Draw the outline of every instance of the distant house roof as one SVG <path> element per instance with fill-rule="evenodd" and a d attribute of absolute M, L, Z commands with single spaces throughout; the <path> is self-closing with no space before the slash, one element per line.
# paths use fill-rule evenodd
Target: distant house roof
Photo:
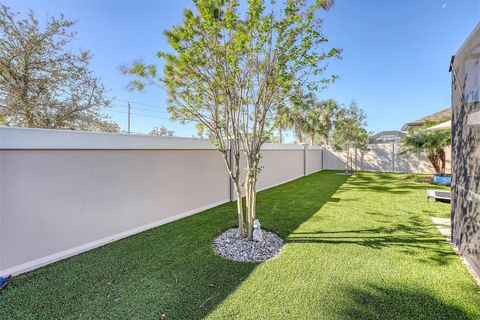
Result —
<path fill-rule="evenodd" d="M 381 143 L 398 141 L 402 139 L 406 134 L 405 132 L 395 130 L 393 131 L 383 131 L 370 136 L 369 138 L 369 142 L 370 144 Z"/>
<path fill-rule="evenodd" d="M 402 128 L 401 127 L 401 131 L 407 131 L 414 127 L 422 126 L 427 122 L 437 122 L 449 120 L 451 119 L 451 107 L 444 109 L 435 113 L 431 114 L 417 120 L 404 124 Z"/>

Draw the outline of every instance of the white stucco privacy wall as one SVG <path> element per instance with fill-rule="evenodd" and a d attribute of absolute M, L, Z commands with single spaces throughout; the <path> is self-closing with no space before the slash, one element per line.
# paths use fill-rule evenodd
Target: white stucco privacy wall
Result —
<path fill-rule="evenodd" d="M 168 222 L 193 214 L 214 206 L 230 201 L 230 183 L 220 153 L 212 148 L 207 140 L 53 130 L 0 127 L 0 274 L 21 273 Z M 304 145 L 284 145 L 266 144 L 262 150 L 262 163 L 264 167 L 258 182 L 258 189 L 264 189 L 303 176 L 305 172 L 311 173 L 321 169 L 321 148 L 305 149 Z"/>

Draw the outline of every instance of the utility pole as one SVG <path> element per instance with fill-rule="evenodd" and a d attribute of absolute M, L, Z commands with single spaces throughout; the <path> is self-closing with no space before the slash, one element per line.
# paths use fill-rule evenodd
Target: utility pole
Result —
<path fill-rule="evenodd" d="M 130 102 L 128 102 L 128 131 L 127 129 L 129 135 L 131 132 L 131 125 L 130 127 L 131 119 L 131 109 Z"/>

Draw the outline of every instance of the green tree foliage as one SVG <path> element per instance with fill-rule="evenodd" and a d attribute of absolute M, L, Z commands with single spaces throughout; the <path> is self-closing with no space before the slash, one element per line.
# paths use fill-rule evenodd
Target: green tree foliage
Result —
<path fill-rule="evenodd" d="M 149 133 L 149 135 L 158 136 L 164 136 L 171 137 L 175 136 L 175 132 L 174 130 L 170 130 L 166 127 L 162 125 L 162 126 L 159 127 L 155 126 Z"/>
<path fill-rule="evenodd" d="M 159 75 L 155 64 L 147 65 L 138 60 L 130 66 L 120 68 L 122 72 L 135 77 L 130 86 L 141 91 L 147 85 L 156 84 L 167 89 L 170 104 L 169 109 L 172 118 L 184 122 L 199 122 L 208 133 L 211 141 L 223 155 L 227 168 L 236 190 L 240 233 L 242 233 L 245 219 L 250 240 L 256 212 L 256 184 L 260 170 L 260 149 L 263 143 L 269 139 L 273 128 L 270 124 L 278 109 L 287 103 L 290 94 L 294 88 L 307 87 L 312 90 L 330 83 L 335 77 L 325 77 L 326 60 L 339 56 L 340 50 L 333 48 L 325 51 L 323 46 L 328 40 L 321 34 L 322 22 L 318 17 L 319 10 L 329 9 L 332 3 L 328 0 L 317 0 L 310 4 L 300 0 L 288 0 L 284 3 L 259 0 L 249 0 L 244 11 L 237 0 L 196 0 L 194 10 L 185 10 L 183 22 L 165 32 L 172 50 L 168 53 L 160 52 L 156 55 L 165 61 L 163 76 Z M 245 159 L 245 181 L 246 215 L 242 207 L 242 184 L 240 180 L 240 156 L 243 152 Z M 233 167 L 228 160 L 228 149 L 233 153 Z"/>
<path fill-rule="evenodd" d="M 319 144 L 321 143 L 319 137 L 323 140 L 323 144 L 328 145 L 329 141 L 329 136 L 333 126 L 333 118 L 338 107 L 337 101 L 331 99 L 318 102 L 315 98 L 308 107 L 308 109 L 305 121 L 304 128 L 305 135 L 308 136 L 310 145 Z"/>
<path fill-rule="evenodd" d="M 118 124 L 112 121 L 105 119 L 95 119 L 95 120 L 88 123 L 84 127 L 82 126 L 78 127 L 79 130 L 92 131 L 104 132 L 115 133 L 120 133 L 121 130 Z"/>
<path fill-rule="evenodd" d="M 278 131 L 278 136 L 274 136 L 270 137 L 270 142 L 279 143 L 283 143 L 284 139 L 284 132 L 289 129 L 291 128 L 290 112 L 289 108 L 285 105 L 279 105 L 276 110 L 276 113 L 274 117 L 273 123 L 273 127 L 277 129 Z"/>
<path fill-rule="evenodd" d="M 364 152 L 368 150 L 368 133 L 365 127 L 366 125 L 366 116 L 362 109 L 353 101 L 348 107 L 342 107 L 337 111 L 334 122 L 334 128 L 332 136 L 332 141 L 333 147 L 337 150 L 346 152 L 347 156 L 345 171 L 348 171 L 348 166 L 352 167 L 352 151 L 357 150 Z"/>
<path fill-rule="evenodd" d="M 5 124 L 24 127 L 61 128 L 92 130 L 105 127 L 106 119 L 100 112 L 102 107 L 109 106 L 110 102 L 105 96 L 105 90 L 103 86 L 88 68 L 89 53 L 85 52 L 75 55 L 67 50 L 67 46 L 75 36 L 75 32 L 71 30 L 75 22 L 66 20 L 61 16 L 57 18 L 51 16 L 42 28 L 32 11 L 22 20 L 6 6 L 0 6 L 0 116 Z M 109 125 L 108 130 L 113 128 Z"/>
<path fill-rule="evenodd" d="M 332 99 L 327 99 L 329 100 L 324 100 L 319 103 L 320 106 L 319 111 L 320 126 L 318 126 L 318 133 L 322 136 L 324 145 L 329 145 L 330 135 L 333 128 L 333 124 L 335 117 L 337 111 L 339 107 L 338 102 Z"/>
<path fill-rule="evenodd" d="M 418 153 L 425 152 L 436 173 L 439 174 L 445 174 L 446 159 L 445 148 L 451 144 L 451 130 L 431 131 L 420 130 L 410 133 L 402 139 L 403 153 Z"/>
<path fill-rule="evenodd" d="M 307 124 L 308 126 L 308 115 L 312 105 L 315 101 L 315 97 L 313 93 L 305 94 L 297 89 L 289 98 L 289 105 L 288 109 L 282 112 L 287 115 L 286 120 L 290 128 L 292 128 L 294 133 L 296 143 L 299 144 L 304 142 L 308 129 Z"/>
<path fill-rule="evenodd" d="M 277 115 L 276 119 L 278 128 L 282 123 L 284 128 L 293 128 L 296 143 L 306 142 L 307 138 L 310 145 L 319 144 L 329 145 L 329 138 L 333 125 L 333 119 L 338 108 L 338 104 L 335 100 L 331 99 L 319 101 L 313 93 L 302 94 L 297 92 L 296 94 L 291 96 L 289 107 L 284 107 L 277 110 Z"/>

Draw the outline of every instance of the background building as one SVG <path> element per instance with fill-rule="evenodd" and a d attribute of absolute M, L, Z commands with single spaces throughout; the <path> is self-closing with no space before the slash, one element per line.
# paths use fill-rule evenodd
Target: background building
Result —
<path fill-rule="evenodd" d="M 406 134 L 405 132 L 399 131 L 382 131 L 380 132 L 369 136 L 369 144 L 382 143 L 394 142 L 398 142 L 402 140 L 402 139 Z"/>

